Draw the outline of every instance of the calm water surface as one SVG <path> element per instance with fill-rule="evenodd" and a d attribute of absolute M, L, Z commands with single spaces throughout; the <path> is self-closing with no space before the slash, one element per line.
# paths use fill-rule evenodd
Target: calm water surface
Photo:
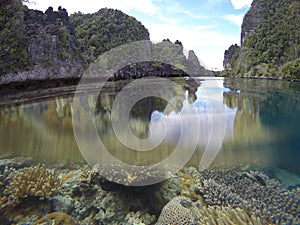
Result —
<path fill-rule="evenodd" d="M 95 118 L 98 134 L 105 146 L 114 157 L 127 163 L 138 165 L 146 165 L 156 163 L 168 157 L 173 151 L 180 137 L 187 141 L 193 142 L 196 136 L 198 138 L 194 153 L 189 163 L 198 166 L 206 146 L 212 138 L 221 140 L 221 148 L 213 162 L 218 165 L 229 164 L 254 164 L 260 167 L 281 170 L 300 175 L 300 167 L 299 163 L 300 155 L 300 83 L 294 83 L 279 81 L 239 79 L 208 78 L 194 81 L 183 79 L 174 79 L 178 85 L 171 88 L 164 88 L 164 84 L 159 83 L 159 91 L 168 96 L 169 102 L 164 99 L 156 97 L 147 97 L 135 104 L 130 113 L 130 127 L 135 136 L 141 139 L 149 137 L 149 141 L 154 143 L 164 137 L 163 141 L 151 151 L 143 152 L 133 150 L 125 146 L 115 135 L 111 123 L 111 114 L 114 101 L 126 83 L 121 82 L 108 84 L 96 99 L 91 95 L 90 103 L 86 104 L 95 107 L 92 102 L 96 102 Z M 35 161 L 50 164 L 59 164 L 86 163 L 76 144 L 73 132 L 72 116 L 73 110 L 72 104 L 76 87 L 71 86 L 62 88 L 49 89 L 36 92 L 26 92 L 1 97 L 0 110 L 0 158 L 9 158 L 18 156 L 29 157 Z M 212 121 L 216 118 L 223 118 L 226 126 L 224 137 L 218 137 L 219 133 L 212 133 L 214 125 Z M 153 80 L 149 83 L 146 79 L 144 83 L 134 87 L 132 92 L 150 89 L 157 85 Z M 84 131 L 85 126 L 84 121 L 79 124 L 73 124 Z M 212 103 L 217 95 L 217 100 L 221 110 Z M 188 131 L 182 132 L 181 126 L 189 127 Z M 121 137 L 127 139 L 126 133 Z M 183 155 L 185 150 L 183 145 L 182 150 Z M 195 124 L 196 119 L 201 122 Z M 199 132 L 195 137 L 195 131 Z"/>

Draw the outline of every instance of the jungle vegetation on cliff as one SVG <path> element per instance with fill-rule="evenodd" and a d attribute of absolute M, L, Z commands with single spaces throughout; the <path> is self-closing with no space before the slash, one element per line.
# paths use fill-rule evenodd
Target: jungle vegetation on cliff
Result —
<path fill-rule="evenodd" d="M 300 78 L 300 2 L 297 0 L 281 0 L 277 1 L 267 0 L 254 0 L 250 9 L 245 16 L 242 24 L 241 45 L 241 49 L 238 54 L 237 58 L 235 54 L 228 58 L 228 55 L 226 63 L 224 60 L 224 66 L 227 70 L 227 75 L 258 76 L 292 78 Z"/>

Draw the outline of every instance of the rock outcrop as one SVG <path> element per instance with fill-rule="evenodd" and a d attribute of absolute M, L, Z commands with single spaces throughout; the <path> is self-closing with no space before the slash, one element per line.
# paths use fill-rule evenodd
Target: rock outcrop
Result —
<path fill-rule="evenodd" d="M 25 27 L 23 36 L 24 34 L 27 38 L 28 42 L 28 51 L 30 68 L 31 69 L 17 72 L 11 72 L 1 76 L 0 79 L 0 84 L 4 84 L 14 82 L 20 82 L 36 80 L 47 80 L 73 78 L 79 78 L 83 71 L 85 63 L 82 56 L 83 52 L 80 47 L 80 45 L 75 36 L 74 30 L 70 23 L 67 11 L 59 7 L 58 11 L 53 11 L 53 7 L 49 7 L 44 14 L 42 11 L 27 9 L 24 10 L 24 18 L 23 23 Z"/>
<path fill-rule="evenodd" d="M 188 69 L 189 67 L 188 73 L 189 75 L 194 76 L 212 76 L 212 73 L 204 68 L 200 63 L 197 56 L 193 50 L 190 50 L 188 54 L 187 62 L 186 62 Z"/>
<path fill-rule="evenodd" d="M 250 77 L 256 77 L 296 79 L 300 79 L 300 66 L 298 62 L 300 57 L 300 2 L 297 0 L 280 0 L 276 1 L 268 0 L 253 0 L 251 7 L 244 17 L 241 29 L 241 49 L 237 57 L 233 58 L 230 63 L 232 73 L 226 68 L 231 54 L 225 54 L 224 65 L 226 72 L 224 75 L 236 75 Z"/>
<path fill-rule="evenodd" d="M 243 42 L 246 36 L 255 30 L 258 26 L 258 25 L 264 21 L 263 5 L 263 1 L 259 0 L 258 1 L 254 1 L 252 2 L 250 10 L 245 14 L 241 28 L 241 47 L 243 44 Z"/>
<path fill-rule="evenodd" d="M 235 45 L 231 45 L 228 50 L 226 50 L 224 54 L 223 67 L 226 70 L 230 70 L 228 71 L 232 70 L 232 64 L 237 58 L 240 51 L 240 47 L 236 44 Z"/>
<path fill-rule="evenodd" d="M 88 67 L 90 63 L 95 62 L 99 56 L 108 51 L 122 45 L 137 41 L 149 41 L 149 33 L 142 23 L 118 10 L 104 8 L 95 13 L 91 14 L 75 13 L 69 17 L 66 9 L 59 7 L 56 12 L 51 6 L 44 12 L 37 10 L 30 9 L 23 5 L 21 0 L 13 0 L 12 2 L 6 1 L 0 5 L 0 33 L 1 31 L 0 41 L 0 85 L 10 84 L 14 83 L 23 86 L 26 82 L 49 83 L 69 82 L 73 84 L 77 82 Z M 193 76 L 201 76 L 209 74 L 201 64 L 193 51 L 189 52 L 188 59 L 183 53 L 183 44 L 178 40 L 173 44 L 168 39 L 158 44 L 149 44 L 149 51 L 158 51 L 156 55 L 164 54 L 168 54 L 176 64 L 168 65 L 165 61 L 139 63 L 134 66 L 130 65 L 115 73 L 114 79 L 133 79 L 146 76 L 186 76 L 187 74 Z M 112 60 L 119 61 L 117 58 Z"/>

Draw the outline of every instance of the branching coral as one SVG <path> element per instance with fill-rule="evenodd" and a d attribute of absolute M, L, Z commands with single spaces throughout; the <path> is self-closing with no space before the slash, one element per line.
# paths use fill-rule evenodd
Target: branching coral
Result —
<path fill-rule="evenodd" d="M 246 172 L 240 173 L 234 170 L 228 169 L 211 169 L 201 172 L 203 179 L 203 186 L 198 188 L 197 192 L 203 196 L 208 205 L 215 206 L 220 206 L 224 207 L 229 206 L 235 208 L 239 207 L 245 209 L 248 214 L 253 214 L 261 218 L 263 224 L 275 223 L 278 224 L 300 224 L 300 217 L 299 219 L 300 211 L 300 197 L 295 193 L 283 188 L 278 181 L 269 178 L 260 172 Z"/>
<path fill-rule="evenodd" d="M 8 200 L 8 198 L 4 193 L 6 185 L 7 185 L 8 179 L 9 174 L 15 171 L 15 169 L 6 167 L 2 170 L 4 171 L 0 171 L 0 210 L 6 207 Z"/>
<path fill-rule="evenodd" d="M 222 225 L 226 224 L 231 225 L 231 224 L 238 225 L 262 225 L 260 218 L 259 218 L 254 215 L 249 216 L 245 211 L 239 208 L 234 209 L 229 207 L 204 207 L 204 208 L 200 210 L 200 215 L 199 224 L 204 225 Z"/>
<path fill-rule="evenodd" d="M 17 203 L 23 198 L 31 196 L 39 197 L 41 199 L 47 198 L 53 196 L 58 190 L 60 186 L 60 181 L 55 174 L 50 171 L 43 165 L 40 164 L 33 167 L 25 168 L 17 170 L 7 176 L 8 181 L 9 181 L 4 190 L 4 194 L 9 197 L 9 200 L 11 204 Z"/>

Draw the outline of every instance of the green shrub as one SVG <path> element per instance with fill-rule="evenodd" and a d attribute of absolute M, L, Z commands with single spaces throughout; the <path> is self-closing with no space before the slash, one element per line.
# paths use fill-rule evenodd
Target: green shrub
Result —
<path fill-rule="evenodd" d="M 285 64 L 282 68 L 280 73 L 282 77 L 287 78 L 293 78 L 300 79 L 300 58 L 297 59 L 292 61 L 291 61 Z"/>

